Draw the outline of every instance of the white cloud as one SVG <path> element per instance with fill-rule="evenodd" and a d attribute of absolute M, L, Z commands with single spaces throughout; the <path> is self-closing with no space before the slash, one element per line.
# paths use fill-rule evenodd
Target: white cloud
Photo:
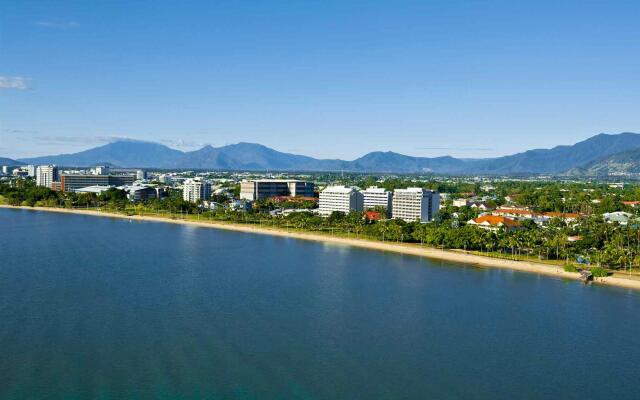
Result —
<path fill-rule="evenodd" d="M 202 147 L 207 144 L 194 141 L 186 140 L 182 139 L 172 140 L 163 139 L 158 141 L 165 145 L 176 148 L 197 149 Z"/>
<path fill-rule="evenodd" d="M 0 89 L 8 89 L 25 90 L 29 88 L 28 80 L 23 77 L 16 77 L 0 76 Z"/>
<path fill-rule="evenodd" d="M 71 29 L 76 28 L 80 26 L 80 24 L 74 21 L 65 21 L 61 22 L 51 21 L 36 21 L 35 25 L 48 28 L 59 29 Z"/>

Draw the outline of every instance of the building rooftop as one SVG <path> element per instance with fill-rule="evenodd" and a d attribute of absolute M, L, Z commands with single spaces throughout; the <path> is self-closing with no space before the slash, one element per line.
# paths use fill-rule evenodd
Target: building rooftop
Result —
<path fill-rule="evenodd" d="M 356 190 L 352 187 L 340 186 L 327 186 L 322 192 L 322 193 L 327 192 L 327 193 L 331 192 L 336 193 L 350 193 Z"/>
<path fill-rule="evenodd" d="M 472 224 L 482 225 L 499 226 L 514 227 L 518 227 L 522 225 L 519 222 L 514 220 L 507 217 L 491 215 L 486 215 L 471 220 Z"/>
<path fill-rule="evenodd" d="M 387 189 L 383 188 L 379 188 L 376 186 L 371 186 L 361 192 L 376 193 L 382 193 L 382 194 L 390 192 Z"/>
<path fill-rule="evenodd" d="M 79 193 L 91 193 L 100 194 L 103 192 L 107 191 L 112 188 L 114 188 L 114 186 L 113 186 L 92 185 L 94 186 L 83 187 L 85 188 L 76 189 L 75 191 Z"/>

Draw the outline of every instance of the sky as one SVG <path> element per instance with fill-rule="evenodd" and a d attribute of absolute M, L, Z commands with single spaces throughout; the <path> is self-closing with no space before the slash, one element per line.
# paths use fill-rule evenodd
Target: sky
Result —
<path fill-rule="evenodd" d="M 640 1 L 472 1 L 374 1 L 286 1 L 32 1 L 0 1 L 0 156 L 13 158 L 75 152 L 122 138 L 156 141 L 187 152 L 207 144 L 218 146 L 240 142 L 257 142 L 278 150 L 324 158 L 354 159 L 370 151 L 392 151 L 417 156 L 489 157 L 577 142 L 599 133 L 640 132 Z"/>

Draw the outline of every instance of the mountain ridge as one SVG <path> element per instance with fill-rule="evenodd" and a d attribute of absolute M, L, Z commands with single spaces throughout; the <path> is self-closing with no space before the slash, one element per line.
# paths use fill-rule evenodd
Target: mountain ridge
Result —
<path fill-rule="evenodd" d="M 20 162 L 16 160 L 4 157 L 0 157 L 0 165 L 14 166 L 20 164 Z"/>
<path fill-rule="evenodd" d="M 196 150 L 184 152 L 158 143 L 132 140 L 120 140 L 76 153 L 21 159 L 20 163 L 41 164 L 56 164 L 71 167 L 83 167 L 104 163 L 108 163 L 122 167 L 238 170 L 307 171 L 311 172 L 331 171 L 398 173 L 485 174 L 489 175 L 530 174 L 560 174 L 577 169 L 619 153 L 640 149 L 640 134 L 627 132 L 616 134 L 599 134 L 572 145 L 561 145 L 548 149 L 534 149 L 506 156 L 483 159 L 461 159 L 449 156 L 429 157 L 414 157 L 390 151 L 373 151 L 351 161 L 336 159 L 319 159 L 303 155 L 281 152 L 260 144 L 244 142 L 218 147 L 208 145 Z"/>

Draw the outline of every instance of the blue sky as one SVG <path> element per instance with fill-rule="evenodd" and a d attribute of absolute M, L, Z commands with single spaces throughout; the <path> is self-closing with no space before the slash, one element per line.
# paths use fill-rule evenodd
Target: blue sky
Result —
<path fill-rule="evenodd" d="M 221 2 L 105 1 L 19 1 L 0 1 L 0 156 L 20 157 L 77 151 L 123 137 L 161 142 L 186 151 L 207 144 L 216 146 L 243 141 L 261 143 L 280 150 L 320 157 L 352 159 L 372 150 L 390 150 L 417 156 L 452 155 L 466 157 L 496 156 L 534 148 L 574 143 L 600 132 L 640 131 L 640 1 L 302 1 L 225 1 Z"/>

